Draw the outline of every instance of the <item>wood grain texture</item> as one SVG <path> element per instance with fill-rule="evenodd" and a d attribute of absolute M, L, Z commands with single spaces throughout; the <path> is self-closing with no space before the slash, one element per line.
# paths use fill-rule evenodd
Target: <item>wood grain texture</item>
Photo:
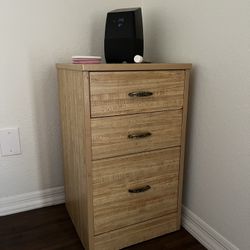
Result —
<path fill-rule="evenodd" d="M 88 73 L 84 73 L 75 71 L 58 70 L 60 106 L 62 130 L 62 136 L 64 156 L 64 167 L 65 187 L 66 205 L 73 222 L 85 248 L 92 249 L 91 244 L 93 244 L 93 222 L 91 219 L 92 210 L 91 212 L 92 196 L 88 177 L 91 160 L 90 150 L 89 150 L 91 142 L 89 133 L 90 129 L 90 115 L 88 101 Z"/>
<path fill-rule="evenodd" d="M 157 111 L 172 109 L 180 109 L 183 105 L 183 98 L 185 71 L 180 70 L 178 71 L 151 71 L 119 72 L 98 72 L 90 73 L 91 112 L 91 116 L 95 117 L 128 114 Z M 132 92 L 136 92 L 139 91 L 150 91 L 153 95 L 145 97 L 130 97 L 128 94 Z"/>
<path fill-rule="evenodd" d="M 162 150 L 103 160 L 93 162 L 93 192 L 94 222 L 95 234 L 98 234 L 114 230 L 168 214 L 177 211 L 178 178 L 179 166 L 180 148 L 173 148 Z M 141 193 L 129 193 L 128 190 L 148 186 L 152 187 L 148 190 Z"/>
<path fill-rule="evenodd" d="M 177 230 L 177 214 L 173 213 L 162 217 L 160 217 L 147 221 L 127 227 L 123 228 L 110 232 L 95 236 L 95 250 L 117 250 L 149 239 L 160 236 L 173 231 Z"/>
<path fill-rule="evenodd" d="M 193 64 L 187 63 L 182 64 L 180 63 L 168 63 L 170 64 L 162 63 L 155 63 L 127 64 L 105 64 L 107 63 L 99 64 L 59 64 L 61 63 L 57 64 L 57 68 L 60 69 L 70 70 L 83 71 L 97 72 L 99 71 L 103 72 L 108 71 L 136 71 L 138 70 L 143 71 L 164 70 L 182 70 L 191 69 L 192 65 Z"/>
<path fill-rule="evenodd" d="M 64 162 L 66 205 L 81 241 L 87 250 L 115 250 L 180 229 L 180 221 L 185 145 L 189 74 L 190 64 L 144 64 L 138 65 L 130 64 L 74 65 L 57 65 L 58 72 L 64 155 Z M 136 99 L 127 99 L 128 93 L 134 91 L 150 91 L 154 93 L 152 97 L 144 97 Z M 140 188 L 148 185 L 152 188 L 142 193 L 129 193 L 128 189 Z M 135 139 L 127 137 L 140 133 L 150 133 L 148 137 Z"/>
<path fill-rule="evenodd" d="M 181 153 L 180 158 L 179 177 L 179 182 L 178 201 L 178 223 L 179 229 L 181 226 L 181 219 L 182 199 L 183 184 L 184 166 L 185 155 L 186 135 L 186 127 L 187 119 L 189 92 L 189 84 L 190 72 L 188 69 L 186 72 L 185 78 L 185 82 L 184 99 L 183 114 L 182 123 L 181 142 Z"/>
<path fill-rule="evenodd" d="M 180 145 L 181 141 L 182 110 L 176 110 L 174 111 L 168 111 L 122 116 L 108 117 L 91 119 L 92 139 L 92 155 L 93 159 L 99 159 L 116 156 L 123 155 L 169 147 Z M 151 136 L 145 138 L 133 139 L 129 139 L 128 135 L 143 132 L 150 132 Z"/>

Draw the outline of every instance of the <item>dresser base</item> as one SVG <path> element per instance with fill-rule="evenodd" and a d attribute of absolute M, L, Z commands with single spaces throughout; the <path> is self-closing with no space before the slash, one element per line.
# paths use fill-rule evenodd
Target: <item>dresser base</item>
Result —
<path fill-rule="evenodd" d="M 177 213 L 171 214 L 147 221 L 123 228 L 96 236 L 94 238 L 94 250 L 116 250 L 135 244 L 169 233 L 180 229 L 177 218 Z"/>

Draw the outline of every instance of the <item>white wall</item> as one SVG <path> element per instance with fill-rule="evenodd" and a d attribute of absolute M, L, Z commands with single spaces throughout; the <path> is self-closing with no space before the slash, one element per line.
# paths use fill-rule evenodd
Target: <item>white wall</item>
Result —
<path fill-rule="evenodd" d="M 215 1 L 207 1 L 191 0 L 187 1 L 165 0 L 156 0 L 154 1 L 144 1 L 144 22 L 146 29 L 146 52 L 148 60 L 167 62 L 192 62 L 194 66 L 191 80 L 191 99 L 189 113 L 189 122 L 185 181 L 184 192 L 184 205 L 210 225 L 218 232 L 242 250 L 250 250 L 250 114 L 250 0 L 232 1 L 225 0 Z"/>
<path fill-rule="evenodd" d="M 131 6 L 140 6 L 140 1 L 122 1 L 112 0 L 108 1 L 88 0 L 73 0 L 69 1 L 55 0 L 1 0 L 0 7 L 0 28 L 1 32 L 0 47 L 0 128 L 16 126 L 20 127 L 22 155 L 7 157 L 0 157 L 0 198 L 63 185 L 59 122 L 56 73 L 55 62 L 70 62 L 71 55 L 80 54 L 103 55 L 103 37 L 106 12 L 115 8 Z"/>

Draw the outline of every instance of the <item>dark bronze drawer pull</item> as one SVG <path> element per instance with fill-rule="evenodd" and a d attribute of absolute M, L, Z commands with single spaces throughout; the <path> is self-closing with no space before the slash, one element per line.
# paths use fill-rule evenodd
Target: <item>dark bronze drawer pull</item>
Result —
<path fill-rule="evenodd" d="M 151 96 L 154 94 L 152 92 L 148 91 L 135 91 L 137 92 L 132 92 L 127 95 L 130 97 L 144 97 Z"/>
<path fill-rule="evenodd" d="M 141 132 L 137 133 L 133 133 L 128 135 L 128 139 L 138 139 L 148 137 L 152 135 L 150 132 Z"/>
<path fill-rule="evenodd" d="M 148 185 L 147 185 L 144 187 L 133 189 L 129 189 L 128 192 L 131 193 L 139 193 L 144 192 L 150 189 L 152 187 Z"/>

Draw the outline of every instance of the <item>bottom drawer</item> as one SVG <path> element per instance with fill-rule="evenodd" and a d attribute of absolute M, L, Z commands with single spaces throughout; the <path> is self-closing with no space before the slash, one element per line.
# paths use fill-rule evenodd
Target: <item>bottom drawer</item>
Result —
<path fill-rule="evenodd" d="M 178 189 L 178 177 L 179 165 L 180 147 L 167 149 L 144 153 L 108 159 L 93 162 L 93 195 L 94 217 L 94 231 L 95 235 L 114 230 L 168 214 L 177 211 Z"/>
<path fill-rule="evenodd" d="M 110 232 L 99 235 L 94 237 L 94 250 L 116 250 L 135 244 L 157 237 L 180 229 L 180 225 L 178 225 L 178 220 L 177 213 L 173 213 L 168 215 L 137 224 L 120 229 Z"/>

